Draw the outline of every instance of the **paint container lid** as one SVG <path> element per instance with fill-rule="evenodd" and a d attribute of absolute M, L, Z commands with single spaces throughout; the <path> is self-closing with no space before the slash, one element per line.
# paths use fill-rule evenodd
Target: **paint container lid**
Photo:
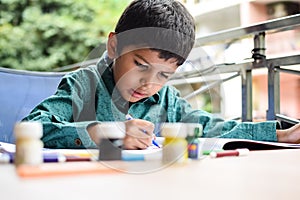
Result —
<path fill-rule="evenodd" d="M 161 134 L 163 137 L 174 138 L 185 138 L 187 135 L 187 125 L 184 123 L 162 123 L 161 126 Z"/>
<path fill-rule="evenodd" d="M 36 121 L 28 121 L 24 122 L 17 122 L 14 127 L 14 134 L 16 138 L 28 138 L 38 139 L 42 137 L 43 133 L 43 128 L 41 123 Z"/>

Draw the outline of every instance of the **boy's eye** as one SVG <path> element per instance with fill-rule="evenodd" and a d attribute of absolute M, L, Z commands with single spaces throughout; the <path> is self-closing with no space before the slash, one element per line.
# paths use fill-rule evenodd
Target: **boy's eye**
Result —
<path fill-rule="evenodd" d="M 141 63 L 135 60 L 134 62 L 136 66 L 137 66 L 144 69 L 148 68 L 148 66 Z"/>
<path fill-rule="evenodd" d="M 168 77 L 170 76 L 162 72 L 158 73 L 160 74 L 160 76 L 166 79 L 170 78 Z"/>

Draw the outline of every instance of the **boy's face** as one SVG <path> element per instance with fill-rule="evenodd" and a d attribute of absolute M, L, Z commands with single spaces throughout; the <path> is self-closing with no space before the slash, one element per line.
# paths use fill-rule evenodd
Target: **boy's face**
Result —
<path fill-rule="evenodd" d="M 159 58 L 159 53 L 155 51 L 148 49 L 140 49 L 131 51 L 124 49 L 125 54 L 122 55 L 115 59 L 113 66 L 114 79 L 116 83 L 117 88 L 124 99 L 130 102 L 136 102 L 140 100 L 151 96 L 158 92 L 162 87 L 168 80 L 172 74 L 174 74 L 178 66 L 176 60 L 172 58 L 167 60 Z"/>

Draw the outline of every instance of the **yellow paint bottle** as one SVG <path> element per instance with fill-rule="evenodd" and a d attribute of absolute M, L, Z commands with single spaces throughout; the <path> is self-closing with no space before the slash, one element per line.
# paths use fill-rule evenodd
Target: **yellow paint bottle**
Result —
<path fill-rule="evenodd" d="M 161 134 L 165 139 L 163 143 L 163 153 L 162 160 L 164 164 L 181 163 L 183 163 L 188 160 L 188 155 L 187 146 L 188 144 L 185 138 L 186 138 L 187 134 L 186 128 L 186 124 L 182 123 L 165 123 L 161 124 Z"/>

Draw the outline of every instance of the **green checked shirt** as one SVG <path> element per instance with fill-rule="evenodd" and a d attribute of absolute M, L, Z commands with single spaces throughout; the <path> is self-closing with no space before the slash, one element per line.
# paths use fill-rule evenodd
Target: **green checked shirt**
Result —
<path fill-rule="evenodd" d="M 103 121 L 124 121 L 126 113 L 130 113 L 133 117 L 150 121 L 156 124 L 163 122 L 182 122 L 201 123 L 203 126 L 203 137 L 211 137 L 232 138 L 249 139 L 267 141 L 277 141 L 276 132 L 276 122 L 274 121 L 255 123 L 248 122 L 240 123 L 236 121 L 226 121 L 205 111 L 192 109 L 190 105 L 187 101 L 180 97 L 178 90 L 171 86 L 165 86 L 155 95 L 132 104 L 125 101 L 121 96 L 115 87 L 111 66 L 112 62 L 105 52 L 97 64 L 71 72 L 64 76 L 61 81 L 55 94 L 46 99 L 36 106 L 28 116 L 22 120 L 31 121 L 41 121 L 43 125 L 43 129 L 44 133 L 42 138 L 45 147 L 52 148 L 96 148 L 96 144 L 92 141 L 87 132 L 88 125 Z"/>

